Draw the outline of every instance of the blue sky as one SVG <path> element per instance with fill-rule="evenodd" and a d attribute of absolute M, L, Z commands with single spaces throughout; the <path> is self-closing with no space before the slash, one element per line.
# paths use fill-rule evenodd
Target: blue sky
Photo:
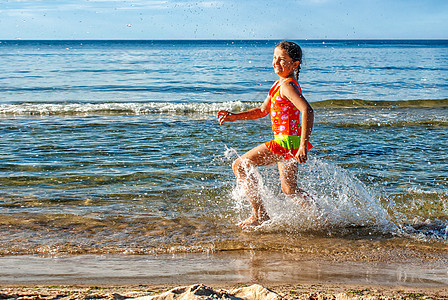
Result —
<path fill-rule="evenodd" d="M 199 1 L 177 0 L 24 0 L 0 0 L 0 39 L 238 39 L 429 39 L 448 39 L 448 0 L 286 0 L 282 1 L 246 0 L 219 0 Z"/>

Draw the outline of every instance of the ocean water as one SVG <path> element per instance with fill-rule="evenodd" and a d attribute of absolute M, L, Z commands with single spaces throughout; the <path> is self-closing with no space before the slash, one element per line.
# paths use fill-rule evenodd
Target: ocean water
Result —
<path fill-rule="evenodd" d="M 221 109 L 240 111 L 259 105 L 276 78 L 271 66 L 273 49 L 277 41 L 0 41 L 0 254 L 150 254 L 229 251 L 234 250 L 278 250 L 302 254 L 357 251 L 366 247 L 382 253 L 391 247 L 404 250 L 410 245 L 424 253 L 446 253 L 448 243 L 448 41 L 298 41 L 305 53 L 300 80 L 304 95 L 315 109 L 315 123 L 309 162 L 300 166 L 299 185 L 316 199 L 320 210 L 311 214 L 281 195 L 276 166 L 259 168 L 264 198 L 271 221 L 253 230 L 242 230 L 233 225 L 251 214 L 250 208 L 230 169 L 232 161 L 254 146 L 271 139 L 270 119 L 264 119 L 218 125 L 215 115 Z"/>

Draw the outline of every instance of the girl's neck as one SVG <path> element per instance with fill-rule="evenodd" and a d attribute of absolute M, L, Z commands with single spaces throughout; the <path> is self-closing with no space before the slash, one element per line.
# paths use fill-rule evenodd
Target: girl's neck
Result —
<path fill-rule="evenodd" d="M 290 79 L 290 78 L 295 80 L 295 77 L 292 75 L 285 77 L 278 76 L 281 78 L 279 78 L 279 82 L 283 83 L 285 81 L 289 79 Z"/>

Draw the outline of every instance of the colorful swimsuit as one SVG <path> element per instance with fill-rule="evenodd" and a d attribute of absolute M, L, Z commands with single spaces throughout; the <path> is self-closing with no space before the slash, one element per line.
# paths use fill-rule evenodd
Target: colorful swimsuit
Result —
<path fill-rule="evenodd" d="M 301 87 L 295 79 L 289 78 L 280 83 L 280 80 L 276 81 L 269 91 L 269 95 L 271 100 L 270 115 L 271 115 L 272 127 L 275 139 L 265 143 L 265 144 L 270 151 L 276 154 L 282 155 L 286 159 L 293 158 L 298 152 L 300 145 L 300 136 L 301 132 L 300 121 L 300 112 L 294 104 L 288 100 L 281 97 L 280 90 L 281 85 L 289 81 L 293 81 L 301 94 Z M 308 149 L 312 148 L 311 144 L 308 144 Z"/>

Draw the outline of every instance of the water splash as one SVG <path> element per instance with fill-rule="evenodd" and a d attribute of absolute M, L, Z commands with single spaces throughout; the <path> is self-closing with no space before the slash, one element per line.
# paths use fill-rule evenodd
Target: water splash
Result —
<path fill-rule="evenodd" d="M 338 229 L 348 227 L 375 227 L 379 229 L 394 226 L 386 209 L 382 207 L 378 197 L 359 180 L 340 167 L 319 159 L 314 158 L 305 164 L 301 164 L 299 168 L 299 187 L 306 191 L 315 201 L 315 207 L 303 208 L 296 200 L 286 196 L 280 190 L 278 177 L 276 168 L 272 166 L 260 168 L 252 168 L 247 170 L 258 180 L 258 192 L 262 199 L 271 220 L 262 226 L 263 230 L 276 230 L 297 231 Z M 242 214 L 247 213 L 249 207 L 244 189 L 241 184 L 237 184 L 232 192 L 236 210 Z M 239 154 L 233 149 L 227 149 L 225 153 L 227 158 Z"/>
<path fill-rule="evenodd" d="M 390 225 L 390 217 L 373 191 L 368 189 L 361 181 L 344 169 L 328 162 L 313 158 L 299 170 L 299 178 L 306 178 L 301 183 L 303 187 L 316 198 L 327 219 L 327 223 L 332 226 L 383 226 Z"/>
<path fill-rule="evenodd" d="M 402 212 L 403 209 L 407 211 L 422 207 L 422 201 L 411 201 L 410 205 L 415 208 L 404 208 L 397 203 L 367 186 L 348 171 L 332 163 L 316 158 L 312 158 L 305 164 L 300 164 L 298 176 L 300 188 L 304 189 L 314 200 L 317 206 L 304 209 L 297 201 L 286 196 L 280 190 L 276 166 L 271 166 L 247 170 L 258 180 L 258 191 L 271 219 L 255 229 L 264 232 L 273 232 L 278 231 L 297 232 L 316 231 L 339 235 L 352 234 L 359 235 L 376 233 L 382 236 L 402 236 L 419 240 L 429 240 L 446 241 L 448 236 L 448 223 L 445 219 L 433 218 L 422 219 L 416 212 L 412 213 L 413 219 Z M 244 189 L 240 184 L 236 184 L 232 192 L 232 198 L 234 202 L 234 208 L 242 219 L 248 216 L 251 211 Z M 439 210 L 446 210 L 446 202 L 439 198 L 438 205 L 432 204 L 432 210 L 440 206 Z M 226 149 L 226 158 L 239 155 L 234 149 Z M 379 199 L 387 199 L 388 203 L 382 203 Z"/>

